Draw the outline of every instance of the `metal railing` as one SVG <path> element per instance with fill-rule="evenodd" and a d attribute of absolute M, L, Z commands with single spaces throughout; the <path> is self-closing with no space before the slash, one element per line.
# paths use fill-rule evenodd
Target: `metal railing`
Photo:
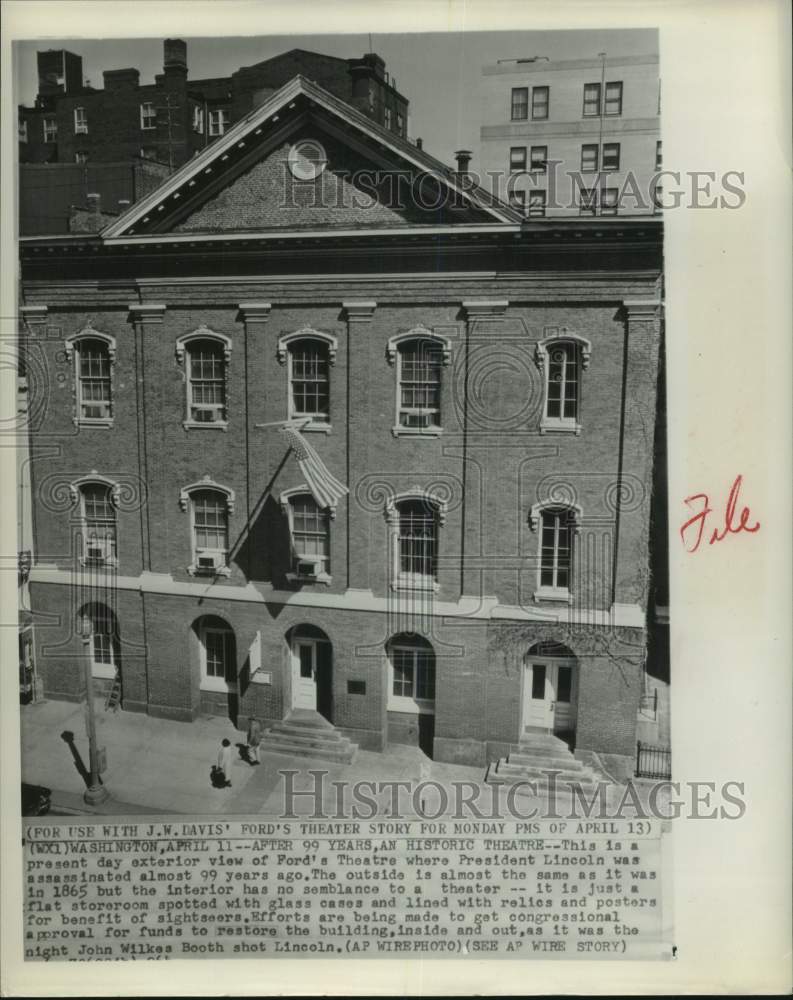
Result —
<path fill-rule="evenodd" d="M 638 741 L 636 759 L 635 776 L 656 779 L 667 780 L 671 779 L 671 749 L 652 745 Z"/>

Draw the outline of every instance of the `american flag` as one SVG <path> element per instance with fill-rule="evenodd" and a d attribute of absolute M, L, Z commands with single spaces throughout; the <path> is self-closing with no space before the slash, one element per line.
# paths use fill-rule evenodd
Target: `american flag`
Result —
<path fill-rule="evenodd" d="M 318 505 L 323 508 L 335 507 L 340 497 L 348 493 L 349 489 L 331 474 L 318 454 L 302 435 L 296 426 L 287 424 L 280 428 L 291 448 L 313 496 Z"/>

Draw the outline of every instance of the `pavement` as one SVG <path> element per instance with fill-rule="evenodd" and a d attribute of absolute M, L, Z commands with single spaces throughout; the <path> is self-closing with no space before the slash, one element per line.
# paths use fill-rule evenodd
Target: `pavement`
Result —
<path fill-rule="evenodd" d="M 423 781 L 434 781 L 447 786 L 453 781 L 471 783 L 484 789 L 480 807 L 487 816 L 493 788 L 484 784 L 485 768 L 431 761 L 418 747 L 392 744 L 384 754 L 360 750 L 352 765 L 261 751 L 261 764 L 253 767 L 244 757 L 244 736 L 226 719 L 203 716 L 188 724 L 140 714 L 105 710 L 103 699 L 96 699 L 97 745 L 106 749 L 107 767 L 101 778 L 110 798 L 98 806 L 89 806 L 83 800 L 88 752 L 85 704 L 48 700 L 21 706 L 22 752 L 22 781 L 51 789 L 51 814 L 135 815 L 148 813 L 198 815 L 281 816 L 284 809 L 284 781 L 291 780 L 297 790 L 315 789 L 315 778 L 309 771 L 323 769 L 323 813 L 329 818 L 346 819 L 337 801 L 338 791 L 333 782 L 408 782 L 412 787 Z M 230 788 L 214 788 L 209 776 L 223 738 L 229 738 L 234 749 Z M 317 808 L 314 796 L 303 795 L 296 799 L 295 812 L 306 817 Z M 520 794 L 520 810 L 527 816 L 533 806 L 542 810 L 543 797 Z M 617 782 L 608 791 L 608 803 L 620 800 L 625 788 Z M 381 796 L 378 816 L 390 815 L 390 795 Z M 430 818 L 438 807 L 430 789 L 427 800 L 427 814 Z M 650 786 L 637 781 L 641 799 L 645 799 Z M 284 779 L 283 771 L 297 772 L 291 779 Z M 610 774 L 619 783 L 625 780 L 624 775 Z M 364 812 L 359 818 L 371 818 Z"/>

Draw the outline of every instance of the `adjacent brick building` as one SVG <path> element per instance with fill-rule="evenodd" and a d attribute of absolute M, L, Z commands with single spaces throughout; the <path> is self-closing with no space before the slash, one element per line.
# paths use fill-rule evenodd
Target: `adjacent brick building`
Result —
<path fill-rule="evenodd" d="M 34 459 L 35 564 L 30 575 L 39 668 L 47 697 L 79 699 L 86 655 L 100 684 L 120 679 L 121 708 L 188 722 L 205 713 L 278 722 L 297 708 L 315 709 L 359 746 L 385 751 L 392 742 L 417 742 L 437 758 L 482 764 L 499 756 L 527 727 L 561 732 L 579 750 L 633 754 L 646 644 L 648 551 L 660 318 L 661 231 L 659 219 L 529 221 L 318 85 L 297 77 L 100 234 L 21 240 L 24 331 L 47 359 L 46 404 L 37 408 L 33 439 L 48 442 L 47 458 Z"/>
<path fill-rule="evenodd" d="M 102 90 L 83 85 L 82 57 L 61 49 L 37 52 L 39 87 L 34 107 L 19 106 L 19 163 L 92 163 L 124 161 L 137 156 L 177 167 L 216 140 L 256 106 L 298 74 L 307 77 L 397 135 L 407 136 L 408 101 L 394 86 L 382 58 L 372 52 L 359 58 L 345 59 L 297 49 L 237 70 L 228 77 L 189 79 L 186 42 L 177 38 L 164 40 L 163 70 L 151 84 L 141 83 L 139 70 L 130 67 L 105 71 Z"/>

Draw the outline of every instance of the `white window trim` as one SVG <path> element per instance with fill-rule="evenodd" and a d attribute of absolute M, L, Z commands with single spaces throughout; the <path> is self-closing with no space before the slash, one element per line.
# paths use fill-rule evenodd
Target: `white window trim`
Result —
<path fill-rule="evenodd" d="M 293 566 L 296 566 L 299 560 L 294 541 L 294 512 L 292 501 L 301 496 L 313 496 L 309 488 L 305 483 L 297 487 L 282 491 L 279 496 L 279 502 L 283 512 L 288 520 Z M 291 582 L 321 583 L 329 586 L 332 581 L 332 575 L 323 570 L 315 575 L 301 575 L 294 570 L 286 574 L 286 578 Z M 336 506 L 326 508 L 330 519 L 334 521 L 336 514 Z M 329 547 L 331 543 L 329 525 L 328 539 Z"/>
<path fill-rule="evenodd" d="M 396 649 L 415 651 L 417 647 L 399 643 L 389 643 L 386 654 L 387 666 L 387 682 L 388 686 L 387 711 L 395 712 L 403 714 L 425 715 L 434 715 L 436 700 L 395 695 L 393 691 L 394 687 L 394 668 L 391 653 Z M 436 675 L 436 696 L 437 694 L 437 656 L 435 663 Z"/>
<path fill-rule="evenodd" d="M 579 504 L 549 498 L 532 505 L 529 514 L 530 529 L 538 535 L 536 587 L 533 597 L 535 602 L 551 601 L 572 603 L 572 590 L 568 588 L 551 587 L 541 585 L 542 561 L 542 540 L 541 529 L 543 512 L 547 510 L 566 510 L 572 512 L 573 516 L 569 573 L 569 577 L 572 583 L 574 555 L 574 539 L 580 535 L 583 510 Z"/>
<path fill-rule="evenodd" d="M 421 591 L 436 594 L 440 589 L 440 582 L 427 577 L 404 573 L 400 571 L 399 530 L 399 506 L 402 501 L 420 499 L 433 506 L 436 510 L 437 522 L 436 560 L 440 549 L 440 529 L 445 525 L 448 511 L 448 499 L 434 495 L 418 486 L 414 486 L 410 490 L 389 497 L 386 501 L 384 510 L 390 536 L 393 573 L 390 588 L 395 591 Z"/>
<path fill-rule="evenodd" d="M 87 536 L 85 515 L 82 490 L 85 485 L 102 485 L 108 489 L 110 501 L 117 514 L 120 498 L 120 483 L 100 474 L 94 469 L 89 474 L 69 483 L 68 487 L 72 504 L 76 510 L 83 535 L 83 549 L 78 559 L 80 565 L 85 566 L 89 564 L 85 549 Z M 118 567 L 118 555 L 103 560 L 102 565 L 109 568 Z M 118 553 L 118 519 L 116 515 L 115 522 L 115 533 L 116 549 Z"/>
<path fill-rule="evenodd" d="M 298 330 L 282 335 L 277 342 L 277 358 L 280 365 L 287 364 L 287 411 L 288 419 L 293 420 L 299 419 L 307 422 L 301 427 L 301 431 L 331 433 L 332 429 L 331 418 L 326 421 L 316 420 L 309 414 L 302 414 L 294 412 L 292 388 L 292 359 L 291 346 L 302 340 L 311 340 L 318 341 L 327 347 L 329 367 L 334 367 L 336 362 L 338 347 L 338 339 L 332 334 L 309 327 L 305 327 Z M 329 387 L 328 416 L 331 417 L 330 394 L 331 387 L 329 378 Z"/>
<path fill-rule="evenodd" d="M 547 417 L 549 360 L 550 348 L 555 344 L 571 343 L 578 347 L 581 373 L 589 368 L 591 356 L 591 341 L 570 331 L 566 327 L 554 328 L 545 327 L 546 336 L 537 342 L 535 350 L 535 362 L 543 377 L 543 405 L 540 423 L 540 433 L 555 432 L 580 434 L 582 429 L 581 414 L 581 396 L 579 383 L 578 414 L 576 418 L 554 417 Z"/>
<path fill-rule="evenodd" d="M 58 126 L 57 119 L 51 116 L 42 118 L 43 136 L 44 143 L 52 143 L 57 141 L 58 133 Z M 48 121 L 54 123 L 54 128 L 48 130 L 47 125 Z"/>
<path fill-rule="evenodd" d="M 177 361 L 183 367 L 185 386 L 185 419 L 181 422 L 185 430 L 228 430 L 230 376 L 229 372 L 232 348 L 232 339 L 226 335 L 212 330 L 203 325 L 193 331 L 178 337 L 175 343 L 175 350 Z M 191 382 L 189 360 L 191 342 L 200 340 L 211 340 L 216 342 L 222 347 L 224 358 L 225 403 L 226 419 L 210 422 L 196 421 L 190 418 L 191 406 Z"/>
<path fill-rule="evenodd" d="M 75 134 L 88 134 L 88 126 L 86 110 L 84 107 L 75 107 L 73 112 L 74 118 L 74 130 Z M 78 112 L 82 112 L 82 120 L 78 121 Z"/>
<path fill-rule="evenodd" d="M 225 678 L 212 677 L 207 674 L 207 659 L 206 638 L 207 634 L 221 634 L 227 637 L 231 637 L 232 642 L 235 642 L 234 631 L 229 627 L 221 628 L 201 625 L 198 636 L 201 673 L 200 686 L 201 690 L 218 692 L 223 693 L 234 692 L 238 690 L 238 681 L 230 681 Z M 224 645 L 230 640 L 225 637 Z M 233 664 L 235 671 L 236 677 L 236 664 Z M 224 652 L 228 653 L 227 647 Z"/>
<path fill-rule="evenodd" d="M 401 372 L 401 346 L 415 340 L 429 340 L 441 349 L 441 365 L 448 368 L 452 359 L 452 345 L 449 339 L 422 325 L 418 325 L 409 330 L 394 335 L 387 341 L 386 356 L 389 364 L 395 367 L 396 382 L 395 387 L 395 420 L 392 430 L 393 437 L 414 437 L 437 438 L 443 434 L 443 409 L 441 400 L 439 425 L 426 428 L 416 427 L 405 427 L 400 424 Z"/>
<path fill-rule="evenodd" d="M 202 480 L 191 484 L 180 489 L 179 502 L 182 511 L 189 512 L 190 522 L 189 526 L 190 538 L 191 564 L 187 567 L 188 574 L 195 576 L 230 577 L 231 569 L 228 563 L 229 550 L 213 550 L 223 555 L 225 561 L 223 565 L 217 566 L 212 571 L 208 571 L 198 566 L 198 556 L 195 545 L 195 529 L 194 506 L 192 500 L 193 493 L 203 491 L 211 491 L 223 495 L 225 499 L 228 520 L 227 524 L 229 532 L 231 527 L 231 516 L 234 512 L 235 502 L 235 493 L 233 489 L 213 481 L 208 475 Z"/>
<path fill-rule="evenodd" d="M 74 426 L 100 427 L 109 428 L 113 426 L 114 394 L 114 374 L 116 351 L 116 339 L 112 336 L 93 329 L 90 322 L 77 333 L 65 339 L 64 343 L 67 360 L 73 364 L 73 385 L 72 389 L 74 405 L 73 422 Z M 110 417 L 94 418 L 83 417 L 81 411 L 80 384 L 80 348 L 81 342 L 87 340 L 97 340 L 103 342 L 107 347 L 110 369 L 110 405 L 111 413 Z"/>
<path fill-rule="evenodd" d="M 153 102 L 149 101 L 150 102 L 141 102 L 140 107 L 140 129 L 146 131 L 156 131 L 156 109 Z M 146 124 L 152 117 L 148 115 L 144 115 L 144 109 L 149 107 L 153 108 L 154 113 L 153 118 L 153 124 Z"/>
<path fill-rule="evenodd" d="M 229 113 L 227 109 L 222 108 L 220 109 L 209 109 L 208 116 L 209 114 L 208 134 L 212 137 L 219 137 L 225 134 L 229 124 Z"/>

